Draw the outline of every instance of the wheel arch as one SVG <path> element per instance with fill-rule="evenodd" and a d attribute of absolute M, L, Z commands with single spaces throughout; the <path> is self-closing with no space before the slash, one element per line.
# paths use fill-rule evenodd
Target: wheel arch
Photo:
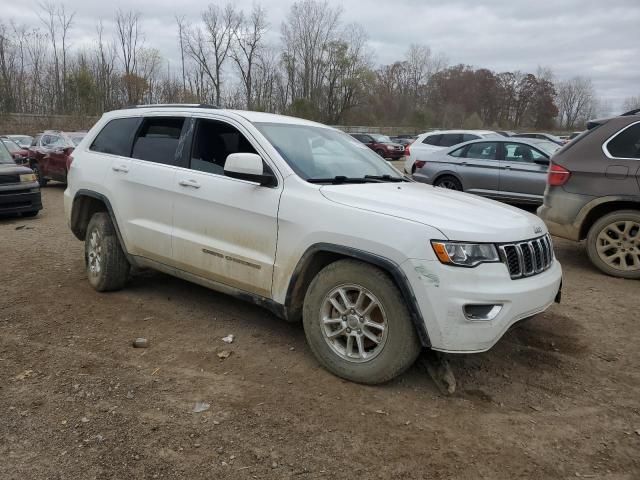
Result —
<path fill-rule="evenodd" d="M 397 263 L 385 257 L 351 247 L 326 243 L 318 243 L 309 247 L 301 257 L 290 279 L 285 300 L 286 318 L 290 321 L 298 321 L 301 317 L 304 298 L 311 282 L 318 272 L 328 265 L 342 259 L 355 259 L 378 267 L 388 274 L 401 293 L 409 309 L 411 319 L 422 345 L 427 347 L 431 345 L 427 330 L 414 293 L 409 281 Z"/>
<path fill-rule="evenodd" d="M 640 211 L 640 197 L 605 197 L 595 200 L 596 204 L 591 204 L 584 208 L 586 210 L 578 215 L 583 218 L 580 222 L 579 241 L 586 238 L 590 229 L 597 220 L 603 216 L 618 210 L 636 210 Z"/>
<path fill-rule="evenodd" d="M 462 187 L 463 191 L 464 189 L 464 183 L 462 179 L 457 172 L 450 170 L 444 170 L 440 172 L 433 178 L 432 185 L 436 186 L 435 185 L 438 181 L 444 177 L 452 177 L 458 181 Z"/>

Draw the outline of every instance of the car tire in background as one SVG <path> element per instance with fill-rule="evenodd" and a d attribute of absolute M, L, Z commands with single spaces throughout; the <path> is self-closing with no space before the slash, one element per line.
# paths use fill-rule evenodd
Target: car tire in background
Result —
<path fill-rule="evenodd" d="M 385 152 L 381 149 L 377 149 L 375 152 L 380 156 L 383 158 L 385 158 Z"/>
<path fill-rule="evenodd" d="M 433 186 L 445 188 L 453 190 L 462 191 L 463 189 L 461 182 L 456 178 L 450 175 L 445 175 L 436 179 Z"/>
<path fill-rule="evenodd" d="M 33 163 L 30 167 L 33 171 L 35 175 L 40 186 L 40 187 L 44 187 L 48 184 L 48 179 L 44 178 L 41 174 L 40 168 L 38 164 L 37 163 Z"/>
<path fill-rule="evenodd" d="M 332 263 L 319 272 L 311 283 L 304 299 L 303 324 L 308 344 L 318 360 L 327 370 L 340 377 L 356 382 L 368 384 L 379 384 L 390 380 L 403 372 L 414 363 L 422 347 L 417 336 L 405 301 L 395 284 L 385 272 L 374 266 L 356 260 L 346 259 Z"/>
<path fill-rule="evenodd" d="M 620 210 L 607 214 L 596 221 L 589 230 L 587 237 L 587 253 L 592 263 L 603 272 L 612 276 L 631 279 L 640 279 L 640 210 Z"/>
<path fill-rule="evenodd" d="M 105 212 L 99 212 L 92 215 L 87 228 L 85 239 L 85 262 L 89 282 L 95 290 L 102 292 L 121 289 L 126 283 L 130 270 L 130 265 L 121 246 L 109 214 Z"/>

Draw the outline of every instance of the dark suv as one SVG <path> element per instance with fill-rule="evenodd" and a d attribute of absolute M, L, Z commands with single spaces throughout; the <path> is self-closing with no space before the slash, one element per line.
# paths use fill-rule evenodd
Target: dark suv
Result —
<path fill-rule="evenodd" d="M 354 133 L 350 135 L 373 150 L 379 155 L 384 158 L 390 158 L 394 160 L 397 160 L 404 157 L 404 152 L 405 148 L 402 144 L 394 142 L 386 135 L 374 134 L 366 134 Z"/>
<path fill-rule="evenodd" d="M 589 257 L 593 264 L 602 271 L 610 275 L 627 278 L 640 278 L 640 108 L 616 117 L 591 121 L 587 130 L 556 152 L 551 161 L 543 205 L 538 209 L 538 215 L 544 220 L 552 234 L 576 241 L 585 240 Z"/>

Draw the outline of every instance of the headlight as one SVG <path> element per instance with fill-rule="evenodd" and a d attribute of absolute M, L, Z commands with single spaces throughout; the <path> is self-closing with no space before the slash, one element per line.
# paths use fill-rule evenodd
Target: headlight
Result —
<path fill-rule="evenodd" d="M 500 260 L 496 247 L 492 244 L 480 244 L 452 242 L 432 241 L 432 246 L 439 260 L 444 264 L 468 267 L 474 267 L 481 263 L 492 262 L 499 262 Z"/>
<path fill-rule="evenodd" d="M 35 174 L 31 173 L 32 174 L 21 174 L 20 177 L 20 182 L 24 182 L 25 183 L 30 182 L 28 183 L 34 182 L 36 181 L 36 177 Z"/>

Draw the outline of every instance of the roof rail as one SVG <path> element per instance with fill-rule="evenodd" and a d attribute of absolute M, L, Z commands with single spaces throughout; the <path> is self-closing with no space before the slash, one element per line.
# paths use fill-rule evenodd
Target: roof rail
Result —
<path fill-rule="evenodd" d="M 624 113 L 620 116 L 630 116 L 640 114 L 640 108 L 639 108 L 637 109 L 635 109 Z"/>
<path fill-rule="evenodd" d="M 133 105 L 124 107 L 123 109 L 153 108 L 169 108 L 184 107 L 193 108 L 214 109 L 218 109 L 221 107 L 214 105 L 208 104 L 204 104 L 149 104 Z"/>

